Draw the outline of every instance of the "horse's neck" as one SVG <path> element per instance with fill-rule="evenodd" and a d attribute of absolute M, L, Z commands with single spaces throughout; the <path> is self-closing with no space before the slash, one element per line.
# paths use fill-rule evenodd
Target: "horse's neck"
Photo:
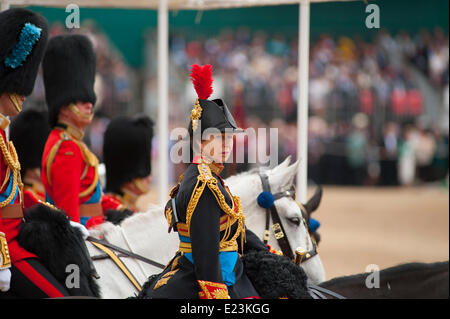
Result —
<path fill-rule="evenodd" d="M 363 273 L 354 275 L 335 278 L 320 284 L 323 287 L 339 293 L 348 298 L 418 298 L 428 296 L 441 297 L 442 292 L 439 286 L 441 282 L 448 282 L 448 261 L 446 262 L 430 264 L 418 263 L 410 263 L 392 267 L 373 273 Z M 373 287 L 377 289 L 369 289 L 367 285 L 368 283 L 372 285 L 379 284 Z M 446 289 L 448 298 L 448 284 Z"/>

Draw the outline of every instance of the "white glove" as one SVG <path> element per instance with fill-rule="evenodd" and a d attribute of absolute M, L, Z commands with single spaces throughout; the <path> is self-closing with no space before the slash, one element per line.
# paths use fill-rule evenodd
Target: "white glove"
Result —
<path fill-rule="evenodd" d="M 70 221 L 70 225 L 75 228 L 79 229 L 81 233 L 84 240 L 86 240 L 89 235 L 90 235 L 89 232 L 85 226 L 79 223 L 72 221 Z"/>
<path fill-rule="evenodd" d="M 11 273 L 9 269 L 1 269 L 0 272 L 0 291 L 5 292 L 6 292 L 10 289 Z"/>

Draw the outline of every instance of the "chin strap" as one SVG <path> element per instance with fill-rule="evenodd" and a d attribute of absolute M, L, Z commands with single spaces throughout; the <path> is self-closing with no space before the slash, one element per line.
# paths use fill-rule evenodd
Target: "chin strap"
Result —
<path fill-rule="evenodd" d="M 91 121 L 92 120 L 94 115 L 93 112 L 89 115 L 84 114 L 81 112 L 80 111 L 76 105 L 72 103 L 72 104 L 69 105 L 69 109 L 78 117 L 82 119 Z"/>
<path fill-rule="evenodd" d="M 22 110 L 22 106 L 20 102 L 19 96 L 15 93 L 8 93 L 9 98 L 15 107 L 18 112 L 20 113 Z"/>
<path fill-rule="evenodd" d="M 143 183 L 138 179 L 135 179 L 132 181 L 136 188 L 144 194 L 148 193 L 150 190 L 148 184 L 146 185 Z"/>

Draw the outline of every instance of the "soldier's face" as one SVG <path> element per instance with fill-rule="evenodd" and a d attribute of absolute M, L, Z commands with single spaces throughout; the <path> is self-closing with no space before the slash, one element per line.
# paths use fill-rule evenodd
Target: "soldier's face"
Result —
<path fill-rule="evenodd" d="M 25 96 L 17 95 L 16 93 L 16 102 L 13 101 L 8 93 L 3 93 L 0 97 L 0 113 L 4 115 L 5 116 L 14 116 L 18 114 L 22 108 L 22 105 L 26 99 L 26 97 Z M 13 103 L 17 103 L 18 105 L 17 106 Z"/>
<path fill-rule="evenodd" d="M 224 133 L 220 134 L 215 134 L 210 136 L 208 140 L 202 142 L 202 153 L 203 157 L 210 158 L 208 159 L 212 160 L 217 163 L 222 163 L 226 162 L 231 154 L 233 148 L 234 138 L 233 140 L 234 135 L 230 133 Z"/>
<path fill-rule="evenodd" d="M 62 116 L 64 121 L 66 121 L 80 129 L 84 129 L 88 125 L 91 123 L 93 114 L 93 107 L 92 103 L 88 102 L 77 102 L 61 109 L 60 113 Z"/>
<path fill-rule="evenodd" d="M 93 112 L 93 104 L 89 102 L 77 102 L 75 105 L 79 112 L 77 115 L 78 121 L 81 127 L 82 125 L 86 126 L 90 124 L 92 120 Z"/>

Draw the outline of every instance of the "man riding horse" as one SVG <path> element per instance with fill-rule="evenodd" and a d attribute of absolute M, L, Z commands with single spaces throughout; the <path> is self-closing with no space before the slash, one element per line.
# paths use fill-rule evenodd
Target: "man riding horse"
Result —
<path fill-rule="evenodd" d="M 9 124 L 9 120 L 5 117 L 20 114 L 25 98 L 32 92 L 39 65 L 43 56 L 47 42 L 48 26 L 45 18 L 29 10 L 14 8 L 0 13 L 0 131 L 1 135 L 0 140 L 1 151 L 0 162 L 0 177 L 1 181 L 0 196 L 0 291 L 8 291 L 23 298 L 50 297 L 59 297 L 67 295 L 67 291 L 41 262 L 37 255 L 23 248 L 18 240 L 19 232 L 22 226 L 23 210 L 23 202 L 21 174 L 21 167 L 13 143 L 6 139 L 5 129 Z"/>
<path fill-rule="evenodd" d="M 43 70 L 46 100 L 48 105 L 50 125 L 52 129 L 46 143 L 42 159 L 42 166 L 41 177 L 45 188 L 46 200 L 67 213 L 71 221 L 79 222 L 88 228 L 103 221 L 103 214 L 101 204 L 102 191 L 99 178 L 97 157 L 93 154 L 82 140 L 85 128 L 90 124 L 93 117 L 93 108 L 96 101 L 96 95 L 94 91 L 94 84 L 96 68 L 96 58 L 91 41 L 84 35 L 60 35 L 49 40 L 48 47 L 43 62 Z"/>
<path fill-rule="evenodd" d="M 162 273 L 157 276 L 147 287 L 145 294 L 149 298 L 193 298 L 214 299 L 239 298 L 258 298 L 258 293 L 246 274 L 242 260 L 240 256 L 251 249 L 268 252 L 268 248 L 249 230 L 245 227 L 245 218 L 241 208 L 240 198 L 232 195 L 220 176 L 224 162 L 228 159 L 233 143 L 233 135 L 243 130 L 238 129 L 234 120 L 223 100 L 207 100 L 212 92 L 212 67 L 208 65 L 203 66 L 193 65 L 191 76 L 198 96 L 191 114 L 191 120 L 189 126 L 191 149 L 195 150 L 192 162 L 180 179 L 178 184 L 170 193 L 171 199 L 166 206 L 165 214 L 170 228 L 177 231 L 180 239 L 178 252 Z M 194 133 L 202 135 L 209 130 L 215 130 L 209 137 L 196 140 Z"/>

